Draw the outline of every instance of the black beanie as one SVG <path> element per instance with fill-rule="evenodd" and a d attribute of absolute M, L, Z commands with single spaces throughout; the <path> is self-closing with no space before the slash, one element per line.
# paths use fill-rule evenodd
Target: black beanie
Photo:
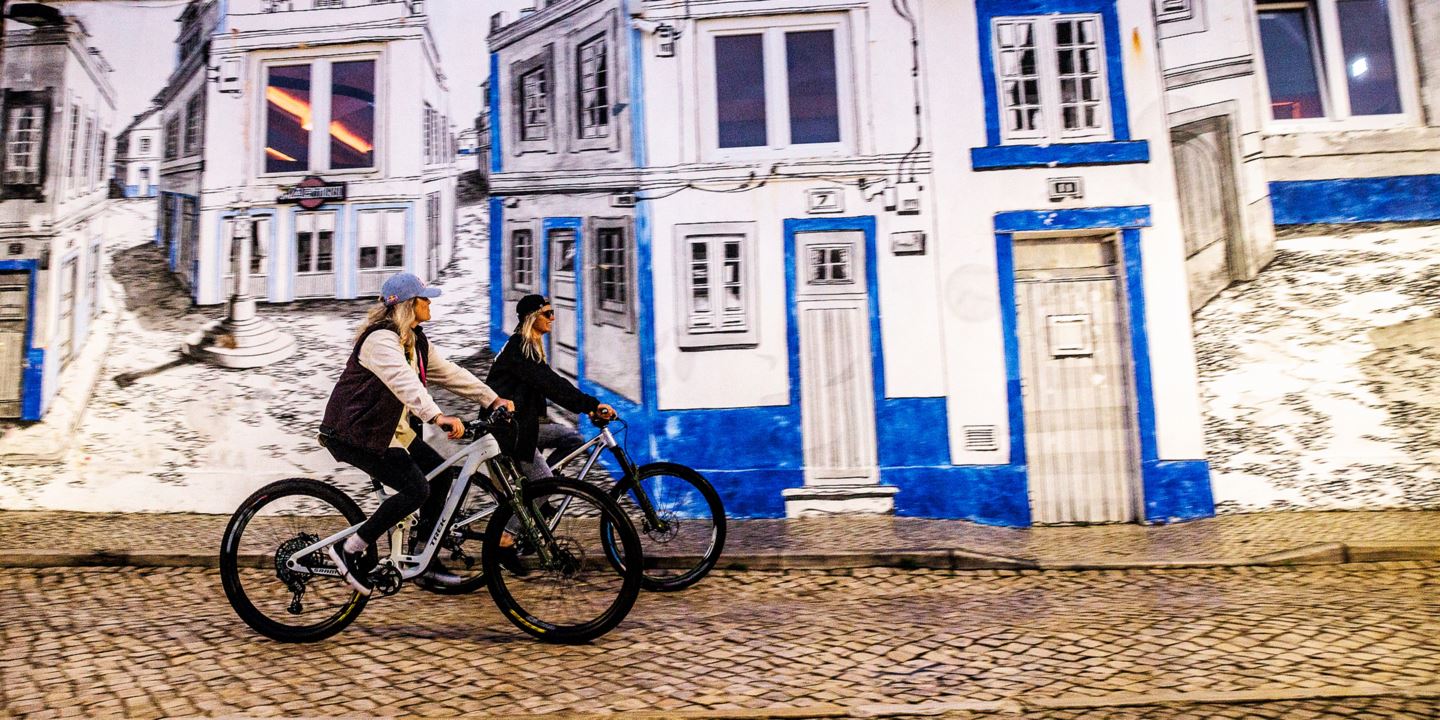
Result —
<path fill-rule="evenodd" d="M 537 294 L 529 294 L 518 300 L 516 305 L 517 319 L 522 323 L 528 315 L 540 309 L 549 302 L 544 296 Z"/>

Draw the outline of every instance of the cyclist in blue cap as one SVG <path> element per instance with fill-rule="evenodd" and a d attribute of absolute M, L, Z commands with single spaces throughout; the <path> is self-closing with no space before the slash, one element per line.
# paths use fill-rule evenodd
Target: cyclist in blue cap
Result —
<path fill-rule="evenodd" d="M 338 551 L 333 545 L 327 550 L 345 580 L 359 593 L 369 596 L 368 571 L 375 557 L 364 552 L 387 530 L 423 505 L 422 519 L 437 517 L 449 489 L 450 477 L 443 473 L 431 483 L 424 477 L 444 461 L 420 436 L 420 423 L 433 423 L 454 439 L 464 434 L 463 420 L 444 414 L 426 388 L 432 382 L 489 408 L 514 406 L 471 373 L 443 357 L 426 338 L 421 324 L 431 319 L 430 301 L 441 294 L 413 274 L 399 273 L 384 281 L 379 300 L 360 325 L 348 360 L 327 404 L 319 438 L 336 460 L 355 466 L 395 491 Z M 421 527 L 416 537 L 428 537 L 428 528 Z"/>

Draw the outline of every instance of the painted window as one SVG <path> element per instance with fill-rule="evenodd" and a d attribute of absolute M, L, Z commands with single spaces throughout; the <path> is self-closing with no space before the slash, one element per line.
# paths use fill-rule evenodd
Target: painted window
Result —
<path fill-rule="evenodd" d="M 552 253 L 550 259 L 552 272 L 572 275 L 575 271 L 576 249 L 576 231 L 567 229 L 556 229 L 551 231 L 549 236 L 552 244 Z"/>
<path fill-rule="evenodd" d="M 752 272 L 753 223 L 714 223 L 678 226 L 678 278 L 682 282 L 679 345 L 683 350 L 754 345 L 756 341 Z"/>
<path fill-rule="evenodd" d="M 1163 23 L 1190 19 L 1195 15 L 1195 0 L 1155 0 L 1155 8 L 1157 21 Z"/>
<path fill-rule="evenodd" d="M 434 139 L 436 120 L 436 114 L 433 108 L 429 103 L 425 103 L 423 110 L 423 152 L 426 163 L 434 163 L 436 153 L 434 145 Z"/>
<path fill-rule="evenodd" d="M 547 72 L 546 67 L 540 67 L 520 75 L 521 109 L 520 125 L 521 139 L 527 141 L 547 140 L 549 136 L 549 106 Z"/>
<path fill-rule="evenodd" d="M 837 22 L 831 27 L 773 27 L 717 32 L 712 36 L 714 77 L 713 98 L 715 125 L 715 146 L 721 149 L 834 145 L 845 139 L 841 113 L 842 95 L 847 91 L 838 62 L 841 33 Z"/>
<path fill-rule="evenodd" d="M 244 249 L 242 243 L 234 242 L 237 233 L 247 238 L 250 244 L 249 271 L 252 275 L 261 274 L 268 244 L 261 230 L 261 225 L 253 218 L 243 218 L 232 220 L 231 223 L 241 223 L 239 228 L 232 226 L 227 228 L 228 235 L 221 239 L 228 251 L 227 255 L 228 259 L 223 272 L 229 277 L 239 262 L 241 254 Z"/>
<path fill-rule="evenodd" d="M 179 158 L 180 154 L 181 126 L 181 119 L 178 115 L 169 118 L 165 123 L 164 160 L 174 160 Z M 72 140 L 72 158 L 74 153 L 74 146 Z"/>
<path fill-rule="evenodd" d="M 332 63 L 331 68 L 331 87 L 329 132 L 330 142 L 330 169 L 354 169 L 374 167 L 376 85 L 374 60 L 358 60 Z"/>
<path fill-rule="evenodd" d="M 595 253 L 593 280 L 593 296 L 596 302 L 594 319 L 597 324 L 612 325 L 633 331 L 631 251 L 628 240 L 627 226 L 623 220 L 597 222 L 593 232 Z"/>
<path fill-rule="evenodd" d="M 536 288 L 536 248 L 533 231 L 529 229 L 516 229 L 511 232 L 511 283 L 514 290 L 521 292 L 534 292 Z"/>
<path fill-rule="evenodd" d="M 67 186 L 73 188 L 77 174 L 76 170 L 78 162 L 78 141 L 80 134 L 80 111 L 78 106 L 71 105 L 69 137 L 66 172 Z"/>
<path fill-rule="evenodd" d="M 363 210 L 359 215 L 359 226 L 357 236 L 357 265 L 360 270 L 398 270 L 404 268 L 406 231 L 405 222 L 405 211 L 401 209 Z"/>
<path fill-rule="evenodd" d="M 267 67 L 265 147 L 265 172 L 274 173 L 373 168 L 376 164 L 376 123 L 377 85 L 375 60 L 321 61 L 310 64 L 274 66 Z M 322 86 L 318 94 L 313 86 L 314 70 L 321 65 L 328 65 L 330 80 L 328 90 Z M 328 160 L 311 157 L 312 134 L 323 132 L 320 142 L 328 154 Z"/>
<path fill-rule="evenodd" d="M 815 285 L 843 285 L 855 283 L 851 253 L 853 248 L 850 244 L 815 244 L 809 246 L 807 262 L 808 284 Z"/>
<path fill-rule="evenodd" d="M 185 116 L 184 143 L 184 155 L 189 156 L 199 153 L 201 144 L 203 130 L 202 109 L 202 96 L 198 92 L 186 103 Z"/>
<path fill-rule="evenodd" d="M 601 34 L 581 44 L 577 50 L 577 65 L 579 73 L 579 89 L 578 98 L 579 137 L 583 139 L 608 137 L 609 133 L 609 81 L 607 43 L 606 35 Z"/>
<path fill-rule="evenodd" d="M 296 215 L 295 251 L 296 253 L 296 273 L 328 273 L 334 271 L 333 253 L 334 249 L 335 214 L 327 212 L 319 213 L 300 213 Z"/>
<path fill-rule="evenodd" d="M 43 105 L 12 105 L 6 109 L 5 128 L 4 185 L 9 186 L 29 186 L 38 187 L 42 181 L 42 152 L 45 133 L 45 120 L 46 110 Z"/>
<path fill-rule="evenodd" d="M 84 125 L 84 132 L 83 145 L 81 149 L 81 173 L 79 177 L 81 188 L 87 188 L 92 185 L 93 169 L 95 161 L 95 126 L 93 118 L 86 118 Z"/>
<path fill-rule="evenodd" d="M 150 152 L 151 146 L 151 139 L 148 137 L 143 137 L 139 143 L 139 152 L 143 154 Z"/>
<path fill-rule="evenodd" d="M 1272 119 L 1278 121 L 1367 116 L 1399 115 L 1405 111 L 1401 64 L 1397 56 L 1398 9 L 1387 0 L 1310 0 L 1299 2 L 1270 2 L 1257 4 L 1258 22 Z"/>
<path fill-rule="evenodd" d="M 1061 16 L 995 18 L 993 36 L 996 80 L 1000 101 L 1002 136 L 1007 143 L 1024 143 L 1108 139 L 1110 110 L 1107 96 L 1102 21 L 1098 15 L 1067 15 Z"/>

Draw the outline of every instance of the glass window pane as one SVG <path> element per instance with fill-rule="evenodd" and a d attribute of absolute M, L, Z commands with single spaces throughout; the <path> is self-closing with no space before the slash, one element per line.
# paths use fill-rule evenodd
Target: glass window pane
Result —
<path fill-rule="evenodd" d="M 1390 26 L 1388 0 L 1338 0 L 1337 5 L 1352 115 L 1396 114 L 1402 112 Z"/>
<path fill-rule="evenodd" d="M 359 268 L 364 269 L 374 269 L 378 267 L 378 252 L 376 247 L 361 247 L 359 250 Z"/>
<path fill-rule="evenodd" d="M 763 146 L 767 144 L 765 85 L 762 34 L 719 36 L 715 38 L 716 94 L 718 145 L 722 148 Z"/>
<path fill-rule="evenodd" d="M 332 252 L 333 248 L 333 232 L 321 230 L 318 234 L 318 238 L 315 267 L 317 272 L 329 272 L 333 270 Z"/>
<path fill-rule="evenodd" d="M 402 267 L 404 263 L 404 259 L 403 254 L 404 250 L 402 245 L 391 244 L 386 246 L 385 251 L 385 266 L 392 268 Z"/>
<path fill-rule="evenodd" d="M 312 127 L 311 106 L 310 65 L 269 67 L 266 91 L 266 172 L 285 172 L 309 170 L 309 140 Z M 167 126 L 167 156 L 171 156 L 171 145 L 178 145 L 178 134 L 179 124 L 177 119 Z"/>
<path fill-rule="evenodd" d="M 372 60 L 337 62 L 332 65 L 330 141 L 331 162 L 331 169 L 366 168 L 374 166 L 375 65 Z"/>
<path fill-rule="evenodd" d="M 786 33 L 786 45 L 791 144 L 827 143 L 840 141 L 837 80 L 834 31 L 829 30 Z"/>
<path fill-rule="evenodd" d="M 314 270 L 311 248 L 311 238 L 312 236 L 310 232 L 301 231 L 297 233 L 296 251 L 297 263 L 297 272 L 310 272 Z"/>
<path fill-rule="evenodd" d="M 1313 14 L 1309 8 L 1292 9 L 1263 9 L 1258 13 L 1260 33 L 1273 114 L 1274 119 L 1291 119 L 1324 117 L 1325 111 L 1315 58 Z"/>

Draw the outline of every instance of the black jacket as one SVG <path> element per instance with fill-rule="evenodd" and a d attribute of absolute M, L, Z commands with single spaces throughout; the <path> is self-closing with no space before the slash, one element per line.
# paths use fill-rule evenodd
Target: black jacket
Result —
<path fill-rule="evenodd" d="M 567 380 L 559 375 L 545 362 L 528 358 L 523 353 L 524 340 L 518 333 L 510 338 L 492 364 L 485 382 L 500 396 L 514 402 L 517 427 L 517 436 L 512 455 L 518 460 L 528 461 L 533 457 L 540 421 L 545 416 L 547 399 L 576 414 L 593 412 L 600 403 L 598 399 L 579 390 Z"/>
<path fill-rule="evenodd" d="M 388 448 L 404 410 L 404 405 L 378 376 L 362 365 L 359 360 L 360 349 L 371 334 L 382 329 L 395 330 L 394 326 L 387 322 L 377 324 L 367 329 L 356 342 L 344 369 L 328 401 L 321 427 L 321 433 L 332 435 L 352 445 L 381 454 Z M 423 384 L 426 379 L 423 370 L 428 364 L 429 345 L 422 328 L 416 327 L 414 332 L 420 379 Z"/>

